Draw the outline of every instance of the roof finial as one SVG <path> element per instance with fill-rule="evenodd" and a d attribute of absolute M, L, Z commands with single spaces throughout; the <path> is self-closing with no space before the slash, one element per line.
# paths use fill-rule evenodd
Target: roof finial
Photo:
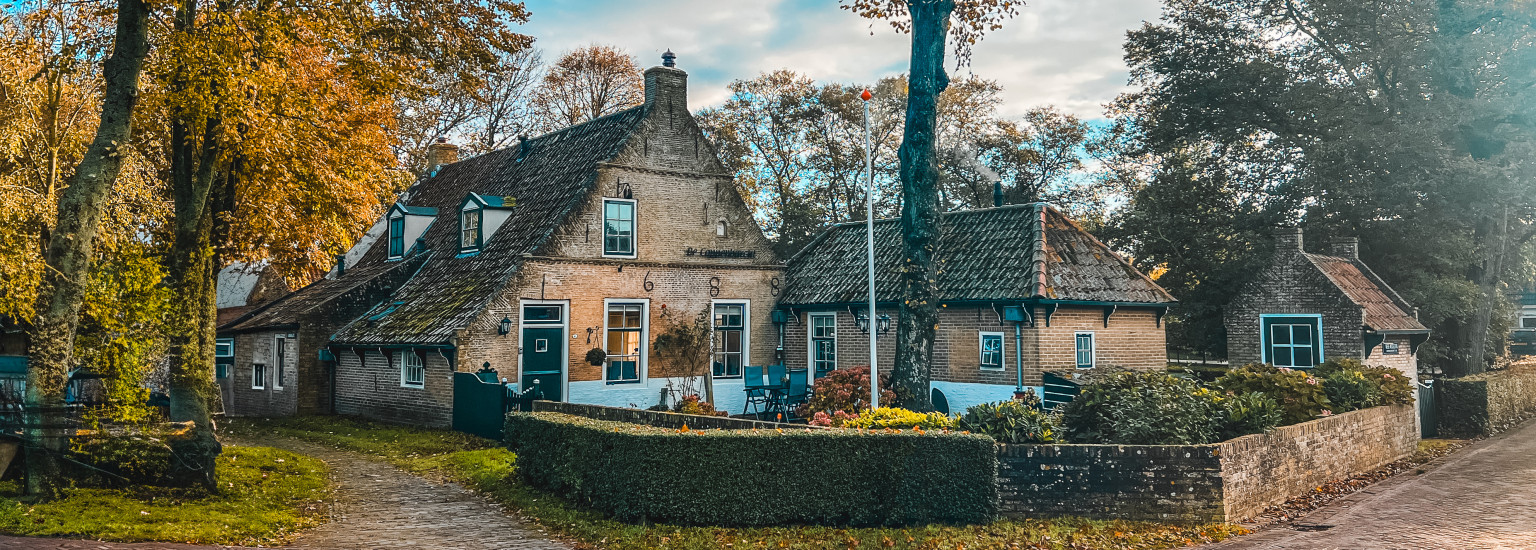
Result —
<path fill-rule="evenodd" d="M 668 67 L 675 67 L 676 65 L 675 60 L 676 56 L 669 48 L 662 54 L 663 66 Z"/>

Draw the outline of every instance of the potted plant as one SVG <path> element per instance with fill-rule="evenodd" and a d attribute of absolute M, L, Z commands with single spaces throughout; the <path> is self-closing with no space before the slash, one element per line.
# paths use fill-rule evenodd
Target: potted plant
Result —
<path fill-rule="evenodd" d="M 587 362 L 593 366 L 601 366 L 605 361 L 607 356 L 605 350 L 595 347 L 587 352 L 585 357 L 586 357 Z"/>

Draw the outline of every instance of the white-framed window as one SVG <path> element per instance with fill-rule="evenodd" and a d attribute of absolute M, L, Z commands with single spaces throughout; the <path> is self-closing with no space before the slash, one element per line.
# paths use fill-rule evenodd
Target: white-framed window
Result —
<path fill-rule="evenodd" d="M 274 340 L 271 363 L 274 368 L 275 379 L 274 380 L 274 389 L 279 390 L 283 390 L 285 383 L 286 362 L 287 356 L 287 343 L 288 339 L 284 336 L 275 336 Z"/>
<path fill-rule="evenodd" d="M 1519 328 L 1524 329 L 1536 329 L 1536 314 L 1523 314 L 1519 321 Z"/>
<path fill-rule="evenodd" d="M 401 358 L 400 363 L 401 386 L 409 388 L 419 388 L 424 387 L 425 369 L 420 355 L 410 350 L 406 350 L 400 354 Z"/>
<path fill-rule="evenodd" d="M 235 342 L 234 338 L 216 338 L 215 355 L 216 358 L 221 358 L 234 357 L 234 350 Z"/>
<path fill-rule="evenodd" d="M 1300 368 L 1311 368 L 1322 362 L 1322 344 L 1321 315 L 1260 315 L 1263 358 L 1265 362 L 1277 367 Z"/>
<path fill-rule="evenodd" d="M 461 212 L 461 231 L 460 250 L 466 250 L 479 249 L 482 243 L 482 233 L 483 211 L 477 207 L 471 207 Z"/>
<path fill-rule="evenodd" d="M 251 389 L 256 390 L 264 390 L 266 385 L 266 365 L 259 363 L 255 363 L 252 367 Z"/>
<path fill-rule="evenodd" d="M 1002 370 L 1004 363 L 1004 338 L 1002 332 L 979 332 L 979 346 L 980 368 L 990 370 Z"/>
<path fill-rule="evenodd" d="M 712 373 L 715 378 L 737 378 L 742 376 L 742 365 L 746 363 L 747 355 L 746 351 L 748 344 L 746 327 L 748 316 L 748 304 L 744 302 L 715 302 L 713 306 L 713 350 Z"/>
<path fill-rule="evenodd" d="M 813 313 L 808 315 L 809 338 L 811 343 L 810 348 L 810 360 L 815 376 L 819 378 L 837 368 L 837 339 L 836 312 L 831 313 Z"/>
<path fill-rule="evenodd" d="M 641 379 L 644 359 L 645 331 L 647 320 L 646 304 L 642 302 L 623 302 L 618 301 L 606 303 L 605 336 L 607 358 L 604 379 L 607 384 L 639 383 Z"/>
<path fill-rule="evenodd" d="M 1093 368 L 1096 363 L 1096 351 L 1095 334 L 1092 332 L 1077 332 L 1074 334 L 1075 346 L 1075 362 L 1077 368 Z"/>
<path fill-rule="evenodd" d="M 635 247 L 636 207 L 636 201 L 632 199 L 614 199 L 603 200 L 603 256 L 632 258 L 636 256 Z"/>
<path fill-rule="evenodd" d="M 388 258 L 392 259 L 402 257 L 404 253 L 404 243 L 405 221 L 404 215 L 398 212 L 394 212 L 389 219 L 388 224 Z"/>

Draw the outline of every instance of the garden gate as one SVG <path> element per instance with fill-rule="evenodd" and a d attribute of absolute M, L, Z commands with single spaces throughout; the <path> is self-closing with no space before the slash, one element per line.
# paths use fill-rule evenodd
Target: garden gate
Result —
<path fill-rule="evenodd" d="M 1421 438 L 1432 438 L 1438 436 L 1438 419 L 1436 409 L 1436 400 L 1434 384 L 1434 380 L 1419 382 L 1417 389 L 1417 403 L 1419 415 Z"/>
<path fill-rule="evenodd" d="M 476 373 L 458 372 L 453 373 L 453 391 L 452 428 L 459 431 L 499 441 L 503 438 L 503 427 L 507 406 L 507 390 L 498 382 L 494 369 L 486 377 Z"/>

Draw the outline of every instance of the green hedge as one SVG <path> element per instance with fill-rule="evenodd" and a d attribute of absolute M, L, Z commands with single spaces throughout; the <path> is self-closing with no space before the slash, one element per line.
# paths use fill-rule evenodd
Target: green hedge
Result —
<path fill-rule="evenodd" d="M 517 455 L 517 471 L 531 485 L 560 494 L 622 520 L 729 526 L 812 524 L 864 526 L 986 522 L 995 516 L 997 502 L 995 442 L 984 436 L 967 434 L 834 430 L 734 430 L 682 431 L 549 413 L 512 413 L 506 418 L 506 440 Z"/>

